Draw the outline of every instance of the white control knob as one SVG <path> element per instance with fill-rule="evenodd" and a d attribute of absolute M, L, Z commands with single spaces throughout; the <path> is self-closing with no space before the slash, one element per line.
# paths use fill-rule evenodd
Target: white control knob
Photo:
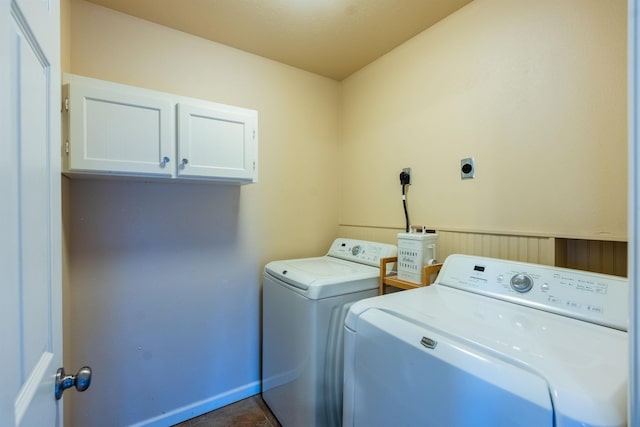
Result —
<path fill-rule="evenodd" d="M 533 286 L 533 279 L 529 276 L 523 273 L 514 275 L 511 279 L 510 284 L 511 288 L 517 292 L 522 293 L 528 292 Z"/>

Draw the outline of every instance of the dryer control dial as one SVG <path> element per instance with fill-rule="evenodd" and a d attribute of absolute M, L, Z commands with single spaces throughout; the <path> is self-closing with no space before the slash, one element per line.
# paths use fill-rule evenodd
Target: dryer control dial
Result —
<path fill-rule="evenodd" d="M 362 252 L 362 248 L 360 245 L 357 245 L 353 246 L 351 251 L 352 255 L 357 256 Z"/>
<path fill-rule="evenodd" d="M 511 288 L 517 292 L 521 293 L 525 293 L 529 291 L 533 286 L 533 280 L 528 274 L 520 273 L 515 275 L 511 278 L 510 283 Z"/>

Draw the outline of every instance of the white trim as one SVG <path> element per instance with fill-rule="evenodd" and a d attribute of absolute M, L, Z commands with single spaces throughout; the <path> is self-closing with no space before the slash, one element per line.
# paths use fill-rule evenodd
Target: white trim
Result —
<path fill-rule="evenodd" d="M 162 427 L 176 424 L 222 407 L 260 393 L 260 382 L 256 381 L 212 397 L 174 410 L 156 417 L 148 419 L 132 425 L 129 427 Z"/>
<path fill-rule="evenodd" d="M 638 254 L 640 246 L 640 212 L 638 204 L 638 197 L 640 177 L 640 166 L 638 129 L 640 106 L 638 102 L 640 95 L 638 88 L 640 83 L 638 62 L 639 58 L 637 50 L 640 45 L 640 39 L 638 33 L 638 11 L 640 7 L 640 0 L 628 0 L 628 18 L 628 88 L 629 150 L 628 154 L 629 178 L 628 209 L 629 242 L 628 251 L 628 265 L 630 317 L 629 334 L 629 365 L 628 426 L 640 426 L 639 401 L 640 397 L 638 375 L 638 371 L 640 367 L 640 319 L 638 311 L 640 307 L 640 293 L 638 289 L 638 275 L 636 266 L 640 265 Z"/>

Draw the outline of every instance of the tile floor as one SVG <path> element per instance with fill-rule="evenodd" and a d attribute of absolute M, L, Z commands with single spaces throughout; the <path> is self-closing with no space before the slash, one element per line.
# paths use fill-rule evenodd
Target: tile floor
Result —
<path fill-rule="evenodd" d="M 260 395 L 256 395 L 194 418 L 175 425 L 174 427 L 280 427 L 279 423 L 262 399 Z"/>

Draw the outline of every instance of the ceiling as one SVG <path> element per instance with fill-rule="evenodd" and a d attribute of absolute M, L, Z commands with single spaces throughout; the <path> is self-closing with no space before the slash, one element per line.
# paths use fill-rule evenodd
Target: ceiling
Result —
<path fill-rule="evenodd" d="M 363 67 L 457 10 L 473 0 L 87 0 L 93 3 L 153 22 L 334 79 L 341 80 Z"/>

